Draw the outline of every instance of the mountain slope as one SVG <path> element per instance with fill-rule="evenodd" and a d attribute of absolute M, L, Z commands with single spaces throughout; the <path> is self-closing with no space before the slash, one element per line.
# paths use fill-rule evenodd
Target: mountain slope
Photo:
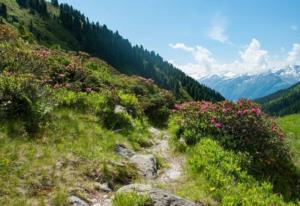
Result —
<path fill-rule="evenodd" d="M 11 26 L 0 24 L 0 185 L 0 205 L 30 206 L 35 205 L 72 205 L 76 202 L 82 205 L 111 205 L 116 206 L 151 205 L 150 197 L 144 191 L 141 197 L 139 193 L 119 195 L 120 190 L 130 187 L 132 183 L 147 183 L 146 188 L 158 185 L 165 190 L 155 190 L 159 202 L 184 204 L 201 205 L 292 205 L 299 197 L 297 188 L 298 178 L 292 173 L 293 165 L 288 164 L 288 170 L 277 165 L 276 169 L 269 169 L 259 164 L 259 170 L 249 165 L 253 159 L 246 154 L 234 152 L 229 146 L 241 148 L 245 145 L 252 147 L 262 144 L 236 144 L 230 136 L 224 138 L 218 127 L 212 127 L 212 115 L 221 114 L 225 119 L 233 117 L 237 123 L 237 131 L 246 130 L 244 136 L 258 129 L 264 136 L 263 141 L 273 139 L 261 124 L 260 110 L 254 110 L 257 114 L 249 112 L 241 125 L 235 115 L 230 117 L 231 113 L 224 112 L 224 108 L 217 113 L 212 113 L 204 108 L 217 106 L 203 101 L 206 106 L 197 112 L 207 111 L 206 117 L 193 119 L 194 111 L 185 112 L 188 118 L 182 118 L 174 109 L 169 129 L 174 132 L 174 136 L 170 136 L 169 132 L 156 129 L 150 125 L 164 126 L 174 105 L 174 99 L 169 92 L 158 87 L 151 80 L 135 76 L 129 76 L 121 74 L 106 63 L 83 52 L 69 52 L 59 49 L 49 49 L 34 43 L 30 44 L 20 38 Z M 275 154 L 281 154 L 276 140 L 266 146 L 258 146 L 268 153 L 271 146 L 277 149 Z M 266 174 L 270 172 L 272 177 L 263 175 L 261 179 L 253 176 L 248 169 Z M 187 145 L 185 141 L 194 138 L 203 139 L 196 145 Z M 270 180 L 280 185 L 280 195 L 275 188 Z M 248 115 L 259 119 L 254 126 Z M 210 133 L 200 132 L 198 136 L 193 134 L 200 129 Z M 188 126 L 184 133 L 181 126 L 183 123 Z M 230 101 L 217 104 L 227 106 Z M 226 147 L 220 144 L 223 137 Z M 274 159 L 265 163 L 273 165 Z M 186 139 L 179 139 L 182 133 Z M 176 104 L 176 109 L 184 107 Z M 261 154 L 252 149 L 253 154 Z M 258 158 L 254 158 L 253 163 L 257 163 Z M 170 194 L 174 191 L 179 197 Z M 248 108 L 253 105 L 242 104 Z M 238 140 L 247 141 L 239 136 Z M 212 134 L 212 139 L 205 139 Z M 283 158 L 283 163 L 290 163 Z M 284 176 L 278 175 L 277 170 Z M 257 135 L 250 135 L 255 139 Z"/>
<path fill-rule="evenodd" d="M 9 0 L 0 0 L 0 2 L 6 5 L 8 12 L 8 16 L 5 21 L 8 23 L 17 27 L 23 38 L 29 41 L 36 41 L 49 47 L 60 47 L 77 51 L 84 51 L 89 53 L 104 60 L 121 72 L 130 75 L 137 75 L 154 80 L 156 84 L 165 89 L 172 91 L 176 98 L 180 100 L 189 100 L 187 99 L 217 101 L 224 100 L 221 95 L 208 87 L 201 85 L 196 81 L 178 69 L 174 67 L 157 54 L 149 51 L 140 46 L 132 46 L 130 42 L 122 37 L 118 32 L 114 32 L 108 29 L 106 25 L 101 25 L 98 23 L 91 22 L 82 14 L 77 10 L 66 4 L 56 5 L 47 4 L 46 10 L 42 10 L 39 6 L 29 4 L 32 1 L 24 0 L 13 1 Z M 36 2 L 44 2 L 44 0 L 40 0 Z"/>
<path fill-rule="evenodd" d="M 255 100 L 259 103 L 262 104 L 264 111 L 272 115 L 285 115 L 289 114 L 300 113 L 300 83 L 298 83 L 293 86 L 287 89 L 281 90 L 277 92 L 262 98 Z"/>
<path fill-rule="evenodd" d="M 232 100 L 236 100 L 240 98 L 247 98 L 254 99 L 262 97 L 280 90 L 285 89 L 291 86 L 296 83 L 300 80 L 300 66 L 295 65 L 284 68 L 274 72 L 270 71 L 255 75 L 242 75 L 230 77 L 215 75 L 204 77 L 198 81 L 218 91 L 227 98 Z"/>

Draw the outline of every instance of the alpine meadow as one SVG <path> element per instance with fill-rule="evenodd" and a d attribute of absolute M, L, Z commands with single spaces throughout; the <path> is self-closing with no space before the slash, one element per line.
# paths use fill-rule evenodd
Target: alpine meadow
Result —
<path fill-rule="evenodd" d="M 288 43 L 296 41 L 299 4 L 291 0 L 274 2 L 269 0 L 263 2 L 246 0 L 242 3 L 231 0 L 146 1 L 96 0 L 79 1 L 71 0 L 0 0 L 0 205 L 7 206 L 220 206 L 300 206 L 300 93 L 298 68 L 300 64 L 300 44 L 294 43 L 291 51 L 284 55 L 287 45 L 277 36 L 283 36 L 274 28 L 274 37 L 268 38 L 270 28 L 265 20 L 259 21 L 258 17 L 268 17 L 268 21 L 277 22 L 279 26 L 288 21 L 292 23 L 286 29 L 296 34 L 285 35 Z M 249 45 L 241 42 L 253 35 L 270 43 L 267 51 L 254 36 Z M 274 54 L 276 45 L 270 41 L 283 43 L 280 55 Z M 274 15 L 279 8 L 291 9 L 290 14 Z M 253 8 L 257 8 L 257 18 L 248 21 L 249 14 L 254 15 Z M 241 26 L 240 18 L 248 24 L 248 28 Z M 259 8 L 267 9 L 270 5 L 270 11 L 263 14 Z M 232 63 L 223 63 L 237 57 Z"/>

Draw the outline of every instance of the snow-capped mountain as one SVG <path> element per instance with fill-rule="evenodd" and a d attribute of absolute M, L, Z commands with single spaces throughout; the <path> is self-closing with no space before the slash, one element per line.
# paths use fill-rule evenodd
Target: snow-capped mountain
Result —
<path fill-rule="evenodd" d="M 232 100 L 236 100 L 240 98 L 247 98 L 254 99 L 262 97 L 275 92 L 282 89 L 285 89 L 300 81 L 300 65 L 294 65 L 292 66 L 288 66 L 275 71 L 271 70 L 263 73 L 252 75 L 247 74 L 241 75 L 213 75 L 202 77 L 199 82 L 212 88 L 219 92 L 226 98 Z"/>

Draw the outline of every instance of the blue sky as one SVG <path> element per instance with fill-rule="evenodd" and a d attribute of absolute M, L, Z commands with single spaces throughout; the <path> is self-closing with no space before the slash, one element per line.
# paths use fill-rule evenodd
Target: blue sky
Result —
<path fill-rule="evenodd" d="M 145 48 L 158 52 L 165 60 L 169 61 L 190 75 L 196 78 L 204 75 L 216 73 L 221 74 L 259 73 L 272 68 L 278 68 L 290 64 L 300 64 L 300 1 L 294 0 L 177 0 L 60 0 L 60 2 L 69 3 L 81 11 L 92 20 L 106 25 L 113 30 L 118 30 L 123 37 L 127 38 L 134 44 L 142 44 Z"/>

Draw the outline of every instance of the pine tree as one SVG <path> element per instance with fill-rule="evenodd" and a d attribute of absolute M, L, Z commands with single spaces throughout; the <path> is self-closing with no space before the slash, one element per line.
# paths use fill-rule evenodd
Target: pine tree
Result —
<path fill-rule="evenodd" d="M 5 4 L 1 3 L 0 8 L 0 16 L 4 18 L 7 18 L 7 8 Z"/>
<path fill-rule="evenodd" d="M 39 0 L 38 3 L 37 8 L 36 8 L 39 13 L 43 16 L 47 16 L 48 14 L 47 5 L 45 1 L 46 0 Z"/>
<path fill-rule="evenodd" d="M 51 4 L 56 7 L 60 7 L 59 6 L 58 0 L 51 0 Z"/>
<path fill-rule="evenodd" d="M 21 7 L 27 7 L 28 5 L 27 4 L 27 0 L 17 0 L 18 5 Z"/>
<path fill-rule="evenodd" d="M 34 28 L 32 19 L 30 22 L 29 29 L 30 32 L 33 32 Z"/>

